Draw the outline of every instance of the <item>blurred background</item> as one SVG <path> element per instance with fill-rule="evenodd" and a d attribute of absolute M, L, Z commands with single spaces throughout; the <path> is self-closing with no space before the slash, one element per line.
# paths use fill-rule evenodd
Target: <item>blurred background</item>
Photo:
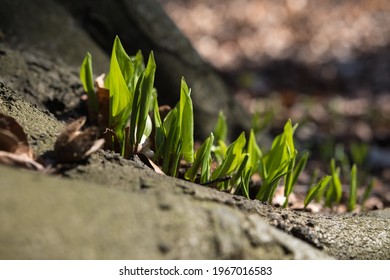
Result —
<path fill-rule="evenodd" d="M 302 148 L 310 150 L 313 158 L 325 164 L 333 156 L 341 162 L 347 160 L 351 163 L 361 161 L 361 169 L 378 177 L 376 189 L 385 202 L 389 205 L 390 165 L 390 0 L 324 1 L 299 0 L 158 0 L 169 15 L 192 43 L 203 59 L 213 66 L 233 89 L 235 99 L 253 114 L 253 123 L 262 133 L 278 134 L 288 118 L 300 125 L 295 135 Z M 312 169 L 317 164 L 312 162 Z M 328 171 L 323 165 L 322 170 Z"/>

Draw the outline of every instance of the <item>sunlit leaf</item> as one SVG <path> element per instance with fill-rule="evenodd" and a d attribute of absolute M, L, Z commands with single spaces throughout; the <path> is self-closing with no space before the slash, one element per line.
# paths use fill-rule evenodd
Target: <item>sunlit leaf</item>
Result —
<path fill-rule="evenodd" d="M 340 177 L 340 169 L 338 166 L 336 169 L 335 159 L 331 159 L 330 167 L 332 175 L 332 179 L 329 187 L 326 193 L 326 196 L 325 205 L 329 207 L 336 203 L 336 204 L 340 202 L 342 195 L 342 185 L 339 175 Z"/>
<path fill-rule="evenodd" d="M 257 171 L 259 167 L 260 160 L 262 156 L 262 153 L 256 141 L 255 134 L 253 129 L 251 129 L 249 138 L 247 146 L 247 152 L 249 155 L 249 163 L 247 166 L 247 172 L 250 168 L 252 170 L 251 175 Z"/>
<path fill-rule="evenodd" d="M 193 117 L 193 108 L 192 101 L 190 95 L 191 90 L 188 87 L 183 77 L 181 83 L 180 101 L 179 105 L 180 111 L 180 118 L 179 116 L 180 124 L 180 136 L 182 143 L 182 151 L 184 158 L 187 162 L 192 163 L 194 159 L 193 136 L 193 128 L 194 124 Z"/>
<path fill-rule="evenodd" d="M 219 111 L 219 113 L 217 123 L 213 131 L 214 136 L 215 134 L 215 139 L 217 142 L 220 141 L 224 142 L 226 141 L 227 129 L 227 125 L 226 118 L 223 112 L 221 111 Z"/>
<path fill-rule="evenodd" d="M 304 201 L 304 208 L 306 208 L 308 204 L 312 201 L 312 199 L 316 197 L 319 192 L 326 187 L 331 179 L 332 176 L 327 175 L 318 182 L 314 187 L 310 189 Z"/>
<path fill-rule="evenodd" d="M 242 153 L 246 143 L 245 133 L 243 132 L 228 148 L 226 154 L 226 156 L 220 166 L 217 167 L 212 174 L 212 175 L 211 179 L 214 180 L 218 178 L 220 178 L 229 174 L 237 167 L 240 162 L 240 157 Z"/>
<path fill-rule="evenodd" d="M 211 159 L 211 147 L 214 140 L 214 137 L 212 133 L 209 136 L 206 140 L 199 148 L 196 152 L 194 161 L 192 165 L 187 171 L 185 174 L 186 179 L 191 181 L 195 181 L 199 168 L 202 166 L 201 178 L 201 184 L 206 182 L 210 180 L 209 175 L 210 171 L 209 166 L 209 162 Z"/>
<path fill-rule="evenodd" d="M 114 128 L 120 143 L 122 143 L 124 138 L 124 134 L 123 130 L 126 123 L 130 116 L 131 109 L 131 105 L 133 101 L 133 95 L 128 88 L 126 79 L 129 80 L 131 75 L 131 70 L 127 69 L 133 67 L 129 57 L 128 57 L 121 44 L 118 37 L 116 37 L 114 43 L 110 65 L 110 77 L 109 81 L 110 97 L 110 126 Z"/>
<path fill-rule="evenodd" d="M 350 175 L 350 191 L 348 203 L 348 211 L 353 211 L 355 208 L 357 200 L 357 168 L 356 164 L 353 164 Z"/>
<path fill-rule="evenodd" d="M 92 58 L 90 53 L 88 52 L 85 57 L 82 63 L 80 70 L 80 79 L 83 85 L 84 90 L 87 94 L 88 98 L 88 108 L 95 114 L 97 114 L 98 110 L 98 105 L 95 91 L 94 84 L 92 65 Z"/>
<path fill-rule="evenodd" d="M 142 72 L 138 80 L 135 92 L 134 97 L 131 116 L 130 121 L 130 145 L 134 147 L 134 153 L 136 153 L 136 150 L 144 135 L 145 130 L 147 123 L 150 104 L 150 101 L 154 93 L 153 89 L 156 66 L 153 54 L 151 51 L 149 58 L 147 66 L 144 72 Z"/>
<path fill-rule="evenodd" d="M 291 171 L 286 176 L 285 183 L 284 194 L 286 198 L 284 205 L 284 207 L 286 207 L 288 203 L 288 198 L 291 193 L 292 193 L 294 186 L 295 185 L 297 181 L 299 176 L 304 169 L 306 165 L 309 155 L 308 151 L 307 153 L 306 151 L 295 166 L 295 157 L 291 160 L 289 168 Z"/>

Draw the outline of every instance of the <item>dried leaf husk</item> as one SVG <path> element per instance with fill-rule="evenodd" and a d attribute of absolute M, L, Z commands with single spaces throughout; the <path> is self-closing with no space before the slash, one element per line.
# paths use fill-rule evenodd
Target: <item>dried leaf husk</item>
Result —
<path fill-rule="evenodd" d="M 84 125 L 86 121 L 86 117 L 82 117 L 67 125 L 63 131 L 59 135 L 55 143 L 54 148 L 55 153 L 57 162 L 62 162 L 67 163 L 76 162 L 84 159 L 102 147 L 104 143 L 104 139 L 97 139 L 99 135 L 99 131 L 97 127 L 91 127 L 81 130 Z"/>
<path fill-rule="evenodd" d="M 24 167 L 30 169 L 42 170 L 45 168 L 43 166 L 34 160 L 33 152 L 28 143 L 27 136 L 24 131 L 20 124 L 12 117 L 0 113 L 0 163 L 15 166 L 19 166 Z"/>

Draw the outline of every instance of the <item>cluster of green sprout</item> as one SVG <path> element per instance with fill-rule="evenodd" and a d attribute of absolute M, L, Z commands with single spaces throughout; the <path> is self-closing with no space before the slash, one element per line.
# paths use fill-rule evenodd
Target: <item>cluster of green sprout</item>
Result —
<path fill-rule="evenodd" d="M 230 146 L 226 142 L 227 128 L 225 116 L 220 112 L 215 128 L 195 153 L 193 135 L 193 107 L 189 89 L 183 77 L 181 81 L 180 100 L 165 116 L 161 116 L 154 81 L 156 66 L 152 51 L 145 66 L 141 51 L 132 57 L 127 55 L 118 37 L 116 36 L 113 47 L 109 72 L 96 92 L 93 76 L 91 54 L 87 54 L 81 66 L 80 77 L 88 97 L 89 117 L 105 130 L 106 148 L 113 150 L 128 158 L 142 152 L 149 139 L 154 154 L 148 156 L 159 166 L 166 175 L 178 177 L 181 160 L 186 161 L 190 166 L 183 174 L 184 179 L 204 185 L 212 185 L 221 190 L 238 193 L 250 199 L 251 180 L 256 173 L 261 177 L 261 185 L 256 192 L 255 198 L 261 201 L 271 202 L 277 188 L 282 180 L 284 184 L 285 208 L 288 204 L 288 199 L 301 173 L 305 167 L 309 156 L 308 152 L 301 154 L 295 149 L 293 136 L 297 126 L 288 120 L 282 133 L 275 138 L 268 152 L 263 153 L 257 143 L 253 129 L 246 138 L 244 131 Z M 309 191 L 304 202 L 305 207 L 315 198 L 325 195 L 327 206 L 340 202 L 342 190 L 338 170 L 333 161 L 331 165 L 331 174 L 315 182 Z M 353 210 L 356 200 L 356 165 L 351 170 L 351 185 L 349 209 Z"/>

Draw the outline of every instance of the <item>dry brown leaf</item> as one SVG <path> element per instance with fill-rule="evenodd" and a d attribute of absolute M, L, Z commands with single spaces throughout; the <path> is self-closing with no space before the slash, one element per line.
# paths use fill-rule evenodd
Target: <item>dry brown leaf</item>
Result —
<path fill-rule="evenodd" d="M 134 156 L 134 160 L 136 161 L 138 160 L 140 161 L 147 166 L 152 169 L 157 173 L 160 174 L 165 175 L 165 173 L 151 160 L 144 154 L 142 153 L 138 153 Z"/>
<path fill-rule="evenodd" d="M 104 143 L 104 139 L 98 139 L 99 132 L 97 127 L 90 127 L 82 131 L 81 129 L 84 125 L 86 121 L 86 117 L 83 117 L 67 125 L 63 131 L 61 132 L 56 141 L 54 146 L 54 150 L 56 155 L 56 160 L 59 162 L 76 162 L 84 159 L 102 147 Z"/>
<path fill-rule="evenodd" d="M 13 117 L 8 116 L 0 113 L 0 163 L 9 165 L 20 166 L 25 167 L 30 169 L 43 170 L 44 168 L 43 166 L 34 160 L 33 152 L 28 143 L 27 136 L 22 128 Z"/>

